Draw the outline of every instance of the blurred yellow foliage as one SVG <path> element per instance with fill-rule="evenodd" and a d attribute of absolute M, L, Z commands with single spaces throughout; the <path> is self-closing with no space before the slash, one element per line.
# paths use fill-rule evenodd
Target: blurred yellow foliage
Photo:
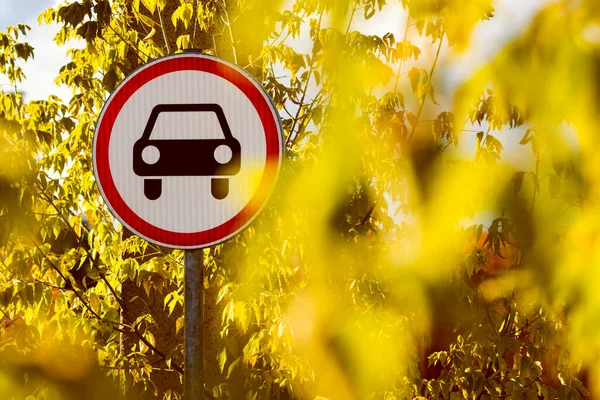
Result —
<path fill-rule="evenodd" d="M 70 1 L 41 15 L 40 20 L 61 25 L 57 43 L 79 38 L 88 46 L 69 52 L 70 61 L 56 79 L 75 91 L 68 105 L 56 98 L 25 103 L 15 94 L 0 94 L 0 260 L 6 273 L 0 278 L 0 306 L 5 317 L 0 337 L 4 369 L 0 374 L 0 388 L 17 398 L 93 398 L 77 390 L 89 383 L 105 399 L 110 388 L 100 377 L 110 375 L 125 396 L 180 398 L 182 252 L 160 249 L 137 238 L 124 239 L 92 181 L 90 153 L 92 129 L 105 97 L 124 76 L 149 59 L 193 47 L 240 64 L 262 83 L 279 110 L 286 136 L 286 158 L 275 195 L 252 227 L 228 243 L 204 250 L 210 322 L 218 324 L 205 364 L 212 372 L 204 388 L 216 398 L 391 399 L 591 398 L 599 391 L 600 371 L 595 361 L 600 351 L 600 273 L 600 153 L 597 149 L 600 95 L 600 6 L 596 0 L 545 1 L 521 32 L 490 45 L 499 49 L 470 76 L 461 76 L 452 66 L 465 54 L 476 53 L 487 24 L 496 24 L 495 2 L 483 0 L 385 0 L 210 1 L 99 1 L 93 3 Z M 174 326 L 158 324 L 153 310 L 127 320 L 127 286 L 133 283 L 173 315 Z M 14 62 L 28 57 L 13 29 L 1 45 Z M 170 343 L 155 333 L 171 331 Z M 23 378 L 35 372 L 35 383 Z M 510 2 L 517 13 L 523 4 Z"/>

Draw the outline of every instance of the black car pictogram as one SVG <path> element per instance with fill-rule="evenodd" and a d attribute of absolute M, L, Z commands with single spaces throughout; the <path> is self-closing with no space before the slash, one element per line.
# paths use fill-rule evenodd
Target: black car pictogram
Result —
<path fill-rule="evenodd" d="M 229 194 L 229 177 L 237 174 L 240 170 L 241 158 L 241 149 L 239 141 L 233 137 L 223 111 L 219 104 L 161 104 L 154 107 L 144 130 L 143 135 L 133 146 L 133 171 L 139 176 L 145 177 L 144 184 L 144 195 L 151 200 L 156 200 L 161 196 L 162 188 L 162 177 L 175 176 L 211 176 L 211 192 L 213 197 L 217 199 L 223 199 Z M 216 116 L 222 138 L 210 139 L 172 139 L 152 138 L 152 133 L 157 120 L 162 113 L 212 113 L 212 117 Z"/>

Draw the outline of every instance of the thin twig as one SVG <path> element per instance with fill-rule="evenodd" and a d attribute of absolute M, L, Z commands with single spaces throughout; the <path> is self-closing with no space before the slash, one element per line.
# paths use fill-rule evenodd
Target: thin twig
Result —
<path fill-rule="evenodd" d="M 143 334 L 139 330 L 139 325 L 135 326 L 133 322 L 128 313 L 123 300 L 116 292 L 114 288 L 110 283 L 104 274 L 99 274 L 115 298 L 120 307 L 124 314 L 125 320 L 129 322 L 131 327 L 131 331 L 122 331 L 128 334 L 133 333 L 150 349 L 163 359 L 167 358 L 166 354 L 160 350 L 146 339 Z M 183 374 L 183 368 L 178 365 L 173 363 L 173 368 L 182 374 Z"/>
<path fill-rule="evenodd" d="M 122 35 L 117 32 L 110 24 L 105 25 L 107 26 L 124 42 L 130 45 L 130 46 L 134 51 L 138 57 L 140 61 L 145 62 L 145 60 L 141 57 L 139 53 L 145 55 L 148 59 L 152 57 L 141 50 L 134 44 L 125 39 Z"/>
<path fill-rule="evenodd" d="M 170 50 L 166 34 L 161 13 L 160 8 L 157 8 L 161 29 L 167 52 L 169 54 L 171 53 Z"/>
<path fill-rule="evenodd" d="M 539 189 L 539 174 L 540 158 L 539 149 L 538 147 L 536 157 L 536 165 L 534 186 L 532 200 L 531 204 L 530 219 L 530 223 L 533 224 L 535 208 L 536 197 Z M 520 253 L 520 257 L 518 261 L 516 266 L 515 271 L 517 271 L 521 268 L 524 258 L 526 254 L 526 250 L 522 250 Z M 518 289 L 517 278 L 515 281 L 513 289 L 512 298 L 515 299 Z"/>
<path fill-rule="evenodd" d="M 41 254 L 44 259 L 48 262 L 53 270 L 58 273 L 61 278 L 65 281 L 65 285 L 71 283 L 65 275 L 60 270 L 47 256 L 35 242 L 32 238 L 28 237 L 29 239 L 38 250 Z M 70 288 L 80 300 L 85 307 L 95 318 L 101 321 L 105 320 L 93 310 L 89 304 L 83 297 L 75 288 L 73 284 L 71 288 Z M 62 290 L 67 290 L 63 288 Z"/>
<path fill-rule="evenodd" d="M 394 93 L 396 93 L 398 88 L 399 80 L 399 79 L 401 75 L 401 69 L 403 66 L 404 62 L 404 58 L 401 58 L 396 76 L 396 79 L 394 87 Z M 407 17 L 404 35 L 403 40 L 403 46 L 407 39 L 408 31 L 409 29 L 410 13 L 411 12 L 407 11 Z"/>
<path fill-rule="evenodd" d="M 0 307 L 0 311 L 10 322 L 11 324 L 15 321 L 1 308 Z"/>
<path fill-rule="evenodd" d="M 356 11 L 357 9 L 357 2 L 354 2 L 353 7 L 347 27 L 345 33 L 346 38 L 348 34 Z"/>
<path fill-rule="evenodd" d="M 122 298 L 117 294 L 114 288 L 103 273 L 99 275 L 112 293 L 124 314 L 126 320 L 130 325 L 132 321 L 128 314 Z M 118 332 L 127 333 L 133 333 L 145 344 L 158 355 L 166 359 L 166 355 L 147 340 L 139 330 L 137 327 L 133 327 L 133 329 L 129 332 L 121 330 Z M 55 204 L 47 196 L 45 201 L 48 201 L 59 214 L 61 218 L 77 237 L 80 244 L 82 242 L 81 237 L 78 236 L 74 229 L 60 212 Z M 92 310 L 74 288 L 73 289 L 77 296 L 96 317 L 102 321 L 105 321 Z M 66 279 L 62 273 L 42 252 L 42 254 L 51 264 L 66 282 Z M 82 246 L 82 247 L 86 252 L 91 261 L 94 259 L 88 249 Z M 183 374 L 183 370 L 180 366 L 173 364 L 176 370 Z M 35 242 L 33 242 L 35 246 L 39 248 Z M 126 326 L 126 324 L 122 324 L 121 325 Z"/>
<path fill-rule="evenodd" d="M 417 123 L 413 125 L 410 133 L 407 140 L 410 142 L 416 130 L 417 125 L 423 110 L 423 109 L 427 95 L 430 89 L 430 85 L 432 80 L 433 74 L 437 65 L 443 42 L 444 35 L 443 32 L 440 41 L 432 67 L 430 71 L 422 99 L 419 99 L 420 104 L 416 118 Z"/>
<path fill-rule="evenodd" d="M 230 20 L 229 15 L 227 8 L 226 0 L 222 0 L 224 14 L 227 19 L 226 21 L 221 17 L 223 21 L 227 27 L 229 32 L 229 37 L 232 49 L 234 62 L 237 66 L 238 63 L 237 56 L 234 39 Z"/>
<path fill-rule="evenodd" d="M 322 104 L 319 98 L 320 96 L 324 95 L 322 88 L 309 105 L 307 110 L 302 117 L 299 125 L 298 123 L 297 133 L 289 142 L 289 145 L 286 140 L 286 145 L 291 148 L 295 144 L 300 132 L 306 127 L 306 123 L 308 118 L 311 113 L 316 107 L 318 105 Z"/>
<path fill-rule="evenodd" d="M 292 126 L 291 126 L 289 134 L 286 140 L 286 147 L 288 147 L 291 142 L 294 135 L 294 130 L 298 122 L 299 116 L 300 118 L 300 113 L 304 104 L 308 88 L 312 75 L 313 71 L 313 67 L 312 62 L 305 82 L 303 90 L 302 98 L 301 99 L 295 116 L 292 122 Z M 321 24 L 322 20 L 323 12 L 320 13 L 318 24 L 318 31 L 320 31 Z"/>
<path fill-rule="evenodd" d="M 13 279 L 14 278 L 14 274 L 6 264 L 3 259 L 0 259 L 0 262 L 6 271 L 11 275 L 8 279 L 9 281 Z"/>
<path fill-rule="evenodd" d="M 197 0 L 195 3 L 195 11 L 192 16 L 193 20 L 194 27 L 192 39 L 192 48 L 195 48 L 194 41 L 195 43 L 196 30 L 197 26 L 199 23 L 198 18 L 199 0 Z"/>

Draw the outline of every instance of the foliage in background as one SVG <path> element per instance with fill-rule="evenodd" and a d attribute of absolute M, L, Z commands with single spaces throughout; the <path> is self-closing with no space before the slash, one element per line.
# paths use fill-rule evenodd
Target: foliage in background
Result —
<path fill-rule="evenodd" d="M 141 384 L 153 393 L 153 375 L 162 367 L 181 374 L 182 348 L 160 349 L 148 327 L 154 323 L 148 316 L 129 319 L 120 287 L 128 280 L 162 296 L 169 312 L 182 308 L 182 252 L 164 250 L 135 237 L 122 241 L 119 227 L 100 198 L 91 167 L 91 144 L 96 120 L 105 99 L 127 73 L 150 59 L 196 47 L 246 67 L 265 87 L 280 111 L 286 136 L 286 159 L 276 194 L 255 225 L 228 243 L 206 250 L 207 286 L 219 289 L 216 300 L 222 311 L 218 357 L 205 362 L 218 365 L 222 376 L 206 391 L 216 398 L 259 398 L 403 399 L 582 398 L 600 377 L 594 362 L 600 349 L 598 330 L 599 166 L 597 143 L 600 43 L 600 10 L 594 0 L 552 2 L 540 11 L 526 30 L 452 94 L 444 91 L 442 81 L 447 62 L 469 47 L 472 30 L 494 16 L 492 1 L 402 0 L 404 35 L 369 35 L 353 28 L 392 7 L 384 0 L 303 0 L 282 4 L 267 1 L 83 0 L 70 2 L 41 14 L 40 23 L 59 23 L 58 46 L 79 38 L 86 44 L 67 50 L 69 60 L 56 79 L 74 90 L 70 102 L 56 97 L 25 102 L 20 94 L 5 89 L 0 96 L 0 305 L 3 314 L 0 347 L 3 367 L 0 388 L 14 398 L 107 398 Z M 34 55 L 22 37 L 29 28 L 21 25 L 0 35 L 0 69 L 15 88 L 25 78 L 18 64 Z M 503 160 L 508 142 L 522 161 L 518 169 Z M 123 255 L 137 252 L 155 256 L 142 262 Z M 135 346 L 122 348 L 122 336 L 134 337 Z M 170 391 L 157 396 L 180 399 L 181 393 Z M 248 45 L 259 38 L 259 49 Z"/>

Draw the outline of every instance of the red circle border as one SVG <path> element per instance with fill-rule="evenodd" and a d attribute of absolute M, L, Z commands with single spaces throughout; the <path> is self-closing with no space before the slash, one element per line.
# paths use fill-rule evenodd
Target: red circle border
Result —
<path fill-rule="evenodd" d="M 251 76 L 237 67 L 213 57 L 202 55 L 177 55 L 164 57 L 146 64 L 126 78 L 111 95 L 102 111 L 96 128 L 93 151 L 93 158 L 97 181 L 104 198 L 116 217 L 126 226 L 140 236 L 163 246 L 179 248 L 202 248 L 222 242 L 233 236 L 247 226 L 258 213 L 267 200 L 274 185 L 281 163 L 283 142 L 281 126 L 277 112 L 266 93 Z M 149 223 L 137 215 L 124 201 L 117 189 L 110 170 L 109 157 L 109 144 L 114 124 L 122 108 L 134 93 L 148 82 L 165 74 L 185 70 L 192 70 L 210 73 L 225 79 L 242 91 L 254 106 L 259 116 L 265 133 L 266 145 L 266 160 L 265 169 L 257 190 L 246 206 L 234 217 L 220 225 L 204 231 L 184 233 L 165 230 Z"/>

